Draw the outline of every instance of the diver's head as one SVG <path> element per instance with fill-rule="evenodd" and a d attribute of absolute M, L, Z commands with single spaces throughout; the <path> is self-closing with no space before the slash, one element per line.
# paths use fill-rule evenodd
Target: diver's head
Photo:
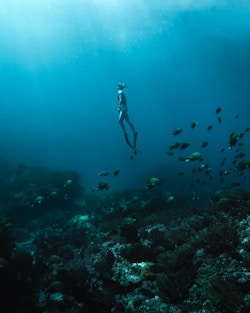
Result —
<path fill-rule="evenodd" d="M 128 86 L 124 83 L 118 83 L 117 88 L 118 90 L 122 90 L 126 87 Z"/>

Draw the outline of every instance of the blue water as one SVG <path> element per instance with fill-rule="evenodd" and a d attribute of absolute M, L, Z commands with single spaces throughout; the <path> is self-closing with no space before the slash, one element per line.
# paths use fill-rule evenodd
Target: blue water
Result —
<path fill-rule="evenodd" d="M 26 0 L 20 1 L 11 0 L 0 3 L 0 158 L 7 161 L 11 166 L 23 162 L 31 166 L 43 166 L 58 170 L 71 169 L 80 172 L 83 185 L 88 189 L 97 184 L 99 180 L 98 173 L 102 170 L 113 171 L 117 166 L 122 170 L 117 178 L 109 177 L 110 191 L 136 187 L 143 187 L 151 176 L 163 179 L 166 191 L 182 187 L 191 191 L 198 189 L 213 190 L 235 181 L 240 182 L 243 187 L 249 187 L 249 169 L 241 176 L 233 168 L 231 176 L 221 183 L 219 174 L 221 161 L 226 157 L 225 169 L 231 168 L 237 146 L 228 151 L 229 135 L 235 131 L 240 133 L 250 126 L 250 94 L 249 90 L 250 48 L 250 1 L 190 0 L 160 0 L 154 1 L 130 0 L 76 0 L 66 1 Z M 125 141 L 118 121 L 116 84 L 123 81 L 129 86 L 126 90 L 130 117 L 138 132 L 138 148 L 141 152 L 131 161 L 130 150 Z M 179 154 L 186 156 L 195 151 L 200 151 L 213 171 L 210 180 L 201 173 L 192 174 L 191 170 L 198 167 L 197 163 L 184 163 L 177 160 Z M 183 151 L 177 151 L 173 157 L 166 154 L 170 145 L 179 139 L 191 141 L 190 147 Z M 250 159 L 249 132 L 240 141 L 245 145 L 239 149 L 247 155 L 244 159 Z M 169 134 L 175 127 L 183 127 L 183 132 L 175 138 Z M 215 109 L 221 107 L 222 124 L 218 123 Z M 201 143 L 207 139 L 209 143 L 206 149 L 201 149 Z M 195 129 L 191 129 L 192 119 L 199 123 Z M 214 127 L 208 133 L 207 128 L 211 123 Z M 177 176 L 179 171 L 184 172 L 184 176 Z M 202 183 L 195 184 L 199 177 Z M 226 152 L 220 153 L 222 146 Z"/>

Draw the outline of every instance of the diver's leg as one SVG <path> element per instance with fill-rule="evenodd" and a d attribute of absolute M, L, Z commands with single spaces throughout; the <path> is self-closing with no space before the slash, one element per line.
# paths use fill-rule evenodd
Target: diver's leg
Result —
<path fill-rule="evenodd" d="M 128 135 L 128 133 L 126 131 L 125 126 L 123 122 L 124 118 L 122 115 L 120 115 L 119 122 L 122 128 L 125 138 L 126 142 L 132 150 L 133 148 L 133 146 L 129 140 Z"/>
<path fill-rule="evenodd" d="M 127 123 L 128 123 L 132 130 L 134 135 L 134 143 L 133 147 L 135 150 L 136 146 L 137 138 L 138 133 L 136 131 L 134 126 L 131 122 L 127 114 L 126 119 Z"/>

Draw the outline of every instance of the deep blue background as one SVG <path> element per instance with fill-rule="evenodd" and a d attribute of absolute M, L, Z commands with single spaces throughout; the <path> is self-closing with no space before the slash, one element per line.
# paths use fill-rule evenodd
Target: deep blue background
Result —
<path fill-rule="evenodd" d="M 84 186 L 88 189 L 99 182 L 98 172 L 105 170 L 112 172 L 115 167 L 121 167 L 119 177 L 108 179 L 113 190 L 143 186 L 152 175 L 164 179 L 166 192 L 173 191 L 182 186 L 190 193 L 201 188 L 207 192 L 236 181 L 249 187 L 249 177 L 240 177 L 236 171 L 222 183 L 218 174 L 223 157 L 227 159 L 223 169 L 231 168 L 236 148 L 227 150 L 229 136 L 232 131 L 244 132 L 245 128 L 250 126 L 250 1 L 188 1 L 96 0 L 46 1 L 11 0 L 0 4 L 0 157 L 13 166 L 23 161 L 29 165 L 45 166 L 54 169 L 72 169 L 80 172 Z M 126 90 L 130 117 L 138 132 L 138 147 L 142 152 L 132 162 L 129 158 L 130 152 L 118 123 L 116 88 L 117 82 L 126 82 L 128 86 Z M 202 174 L 192 174 L 191 170 L 199 164 L 182 163 L 176 159 L 178 155 L 186 156 L 195 151 L 201 151 L 204 159 L 213 168 L 212 181 Z M 190 148 L 171 157 L 165 153 L 170 145 L 178 139 L 191 141 Z M 245 145 L 241 150 L 250 159 L 249 136 L 248 132 L 242 140 Z M 174 127 L 183 127 L 183 133 L 174 139 L 170 134 Z M 222 124 L 217 123 L 216 107 L 221 107 Z M 192 120 L 198 120 L 198 126 L 192 130 L 190 126 Z M 201 150 L 201 143 L 206 140 L 210 141 L 208 147 Z M 202 184 L 195 185 L 197 178 L 201 178 Z M 211 132 L 206 131 L 209 124 L 213 125 Z M 223 155 L 219 152 L 222 147 L 227 148 Z M 184 172 L 183 176 L 176 175 L 179 171 Z"/>

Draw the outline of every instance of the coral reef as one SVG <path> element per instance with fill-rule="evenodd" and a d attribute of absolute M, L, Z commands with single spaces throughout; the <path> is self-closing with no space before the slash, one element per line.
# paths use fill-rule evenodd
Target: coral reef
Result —
<path fill-rule="evenodd" d="M 160 191 L 154 188 L 149 190 L 128 190 L 103 197 L 92 197 L 86 200 L 86 206 L 79 206 L 77 201 L 84 194 L 76 173 L 54 173 L 44 169 L 22 166 L 3 179 L 0 188 L 1 194 L 7 193 L 1 200 L 0 229 L 0 291 L 5 312 L 98 313 L 125 313 L 164 312 L 179 313 L 183 312 L 212 313 L 248 312 L 250 308 L 250 217 L 250 192 L 239 188 L 219 191 L 213 196 L 208 206 L 200 211 L 182 208 L 178 202 L 179 209 L 171 207 Z"/>

